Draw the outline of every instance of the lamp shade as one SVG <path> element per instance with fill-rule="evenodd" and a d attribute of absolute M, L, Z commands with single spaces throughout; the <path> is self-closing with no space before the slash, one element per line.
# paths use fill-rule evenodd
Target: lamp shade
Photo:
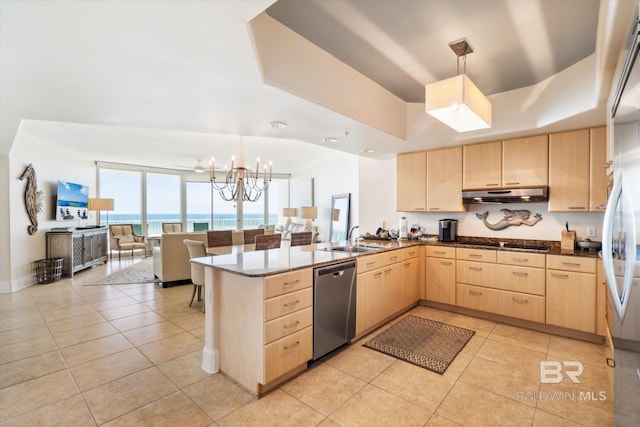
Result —
<path fill-rule="evenodd" d="M 114 210 L 114 199 L 110 198 L 90 198 L 88 202 L 88 209 L 94 211 L 110 211 Z"/>
<path fill-rule="evenodd" d="M 466 74 L 460 74 L 451 78 L 436 82 L 425 86 L 425 112 L 426 112 L 458 132 L 464 132 L 491 127 L 492 119 L 492 107 L 490 102 Z"/>
<path fill-rule="evenodd" d="M 283 217 L 293 217 L 297 216 L 297 208 L 283 208 Z"/>
<path fill-rule="evenodd" d="M 301 215 L 300 217 L 304 219 L 316 219 L 317 217 L 317 207 L 313 206 L 308 206 L 306 207 L 301 207 Z"/>

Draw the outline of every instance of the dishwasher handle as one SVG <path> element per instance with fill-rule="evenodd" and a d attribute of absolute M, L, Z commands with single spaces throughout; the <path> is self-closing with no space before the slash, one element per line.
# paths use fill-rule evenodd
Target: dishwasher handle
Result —
<path fill-rule="evenodd" d="M 314 269 L 314 275 L 317 277 L 324 276 L 330 274 L 337 276 L 344 274 L 344 271 L 348 269 L 355 269 L 356 265 L 355 260 L 351 262 L 343 263 L 331 265 L 325 267 L 321 267 Z"/>

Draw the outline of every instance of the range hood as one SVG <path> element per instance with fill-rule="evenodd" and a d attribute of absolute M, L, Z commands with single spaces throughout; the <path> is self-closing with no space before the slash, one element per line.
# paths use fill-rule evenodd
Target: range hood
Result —
<path fill-rule="evenodd" d="M 462 191 L 462 195 L 463 203 L 467 204 L 476 203 L 510 203 L 545 202 L 548 200 L 548 187 L 541 187 L 509 189 L 481 190 Z"/>

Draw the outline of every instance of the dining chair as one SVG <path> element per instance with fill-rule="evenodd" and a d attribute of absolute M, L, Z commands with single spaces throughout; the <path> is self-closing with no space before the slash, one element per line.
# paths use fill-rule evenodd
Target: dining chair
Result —
<path fill-rule="evenodd" d="M 292 232 L 290 236 L 291 236 L 290 241 L 290 246 L 294 246 L 307 245 L 312 243 L 312 238 L 313 232 L 310 231 L 306 232 Z"/>
<path fill-rule="evenodd" d="M 207 246 L 210 247 L 233 246 L 233 234 L 232 230 L 216 230 L 212 231 L 207 231 Z"/>
<path fill-rule="evenodd" d="M 197 292 L 197 301 L 201 301 L 202 297 L 202 289 L 205 283 L 205 275 L 204 266 L 190 262 L 191 274 L 191 280 L 194 286 L 189 306 L 191 306 Z M 207 255 L 204 243 L 196 240 L 184 239 L 183 242 L 186 246 L 188 250 L 190 260 L 195 258 L 204 257 Z M 204 310 L 204 303 L 203 305 L 203 312 Z"/>
<path fill-rule="evenodd" d="M 204 232 L 208 231 L 209 227 L 209 223 L 207 222 L 194 222 L 193 225 L 193 231 L 196 232 Z"/>
<path fill-rule="evenodd" d="M 281 247 L 281 233 L 275 233 L 273 234 L 263 234 L 255 236 L 255 250 L 263 250 L 277 248 Z"/>
<path fill-rule="evenodd" d="M 258 235 L 264 234 L 265 233 L 265 229 L 257 228 L 259 229 L 253 229 L 243 230 L 244 239 L 244 243 L 247 244 L 251 244 L 255 243 L 255 237 Z"/>

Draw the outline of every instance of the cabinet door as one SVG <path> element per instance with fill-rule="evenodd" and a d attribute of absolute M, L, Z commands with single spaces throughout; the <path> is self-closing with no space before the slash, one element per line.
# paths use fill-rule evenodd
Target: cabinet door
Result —
<path fill-rule="evenodd" d="M 548 157 L 548 134 L 529 137 L 513 139 L 503 141 L 502 166 L 502 184 L 503 188 L 509 188 L 535 186 L 544 186 L 548 185 L 549 158 Z"/>
<path fill-rule="evenodd" d="M 590 138 L 588 129 L 553 134 L 549 135 L 549 211 L 589 211 L 589 180 Z"/>
<path fill-rule="evenodd" d="M 403 308 L 404 291 L 403 286 L 403 278 L 402 263 L 397 263 L 383 267 L 383 288 L 381 305 L 382 303 L 382 315 L 378 322 L 390 316 Z"/>
<path fill-rule="evenodd" d="M 419 282 L 418 277 L 419 267 L 418 258 L 413 258 L 402 263 L 402 270 L 403 276 L 402 280 L 404 292 L 403 296 L 403 300 L 401 308 L 405 308 L 410 305 L 415 304 L 419 299 Z"/>
<path fill-rule="evenodd" d="M 606 278 L 604 274 L 603 263 L 601 259 L 597 260 L 596 289 L 596 334 L 602 336 L 606 336 L 607 323 L 606 312 L 608 290 L 607 287 Z"/>
<path fill-rule="evenodd" d="M 452 148 L 430 151 L 427 154 L 427 210 L 430 212 L 460 212 L 465 210 L 462 201 L 462 146 Z"/>
<path fill-rule="evenodd" d="M 606 206 L 607 200 L 607 191 L 608 179 L 606 165 L 606 127 L 590 128 L 590 211 L 602 212 Z"/>
<path fill-rule="evenodd" d="M 425 279 L 426 285 L 426 299 L 432 301 L 455 305 L 456 301 L 455 275 L 456 271 L 455 261 L 451 259 L 426 257 L 426 275 Z"/>
<path fill-rule="evenodd" d="M 359 335 L 373 326 L 382 319 L 383 283 L 383 269 L 379 269 L 357 275 L 356 320 L 356 335 Z"/>
<path fill-rule="evenodd" d="M 502 166 L 502 145 L 501 141 L 469 145 L 463 146 L 463 190 L 483 189 L 500 188 L 501 184 Z"/>
<path fill-rule="evenodd" d="M 397 159 L 396 182 L 396 211 L 404 212 L 413 211 L 426 211 L 426 180 L 427 174 L 426 172 L 427 156 L 426 152 L 416 152 L 418 153 L 398 154 Z"/>
<path fill-rule="evenodd" d="M 546 284 L 547 288 L 546 297 L 546 323 L 553 325 L 596 334 L 596 281 L 595 274 L 572 272 L 557 270 L 547 270 Z"/>

